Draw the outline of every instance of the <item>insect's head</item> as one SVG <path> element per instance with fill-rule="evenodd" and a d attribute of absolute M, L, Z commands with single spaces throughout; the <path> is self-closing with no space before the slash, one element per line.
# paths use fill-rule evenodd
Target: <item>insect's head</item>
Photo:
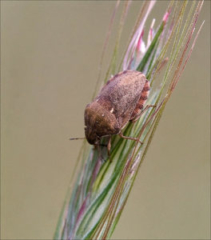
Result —
<path fill-rule="evenodd" d="M 108 136 L 119 133 L 119 129 L 115 116 L 100 105 L 96 102 L 92 102 L 91 104 L 88 104 L 85 110 L 85 135 L 87 139 L 88 142 L 93 145 L 98 145 L 100 142 L 101 137 L 106 136 Z"/>
<path fill-rule="evenodd" d="M 95 130 L 94 132 L 91 126 L 85 126 L 85 135 L 88 142 L 92 145 L 98 145 L 100 142 L 100 137 L 96 134 Z"/>

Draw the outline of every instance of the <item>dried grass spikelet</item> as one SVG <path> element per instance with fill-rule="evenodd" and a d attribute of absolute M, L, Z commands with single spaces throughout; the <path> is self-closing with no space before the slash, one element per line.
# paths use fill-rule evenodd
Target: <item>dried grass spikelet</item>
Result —
<path fill-rule="evenodd" d="M 116 44 L 110 64 L 104 82 L 108 80 L 110 75 L 117 73 L 119 71 L 129 69 L 142 71 L 150 82 L 152 88 L 149 97 L 147 101 L 147 105 L 156 105 L 156 108 L 150 108 L 142 114 L 139 120 L 134 124 L 128 124 L 124 130 L 124 135 L 139 138 L 144 144 L 142 145 L 137 142 L 123 139 L 118 136 L 112 136 L 110 162 L 107 158 L 103 162 L 100 157 L 97 149 L 94 149 L 84 141 L 79 158 L 81 165 L 78 170 L 71 196 L 69 191 L 55 232 L 54 239 L 105 239 L 110 238 L 120 217 L 126 203 L 138 171 L 150 144 L 167 102 L 175 88 L 182 73 L 190 57 L 197 38 L 202 27 L 203 22 L 195 34 L 196 23 L 204 1 L 171 1 L 167 9 L 159 26 L 155 30 L 155 20 L 152 21 L 148 34 L 146 44 L 143 39 L 145 24 L 151 11 L 154 6 L 156 1 L 147 1 L 143 3 L 129 44 L 119 67 L 117 69 L 117 57 L 119 42 L 121 38 L 121 33 L 124 26 L 131 1 L 125 1 L 119 27 Z M 102 55 L 104 56 L 111 30 L 114 18 L 121 1 L 117 1 L 111 20 Z M 101 69 L 103 56 L 99 64 Z M 96 87 L 97 90 L 100 83 L 99 80 Z M 104 158 L 108 157 L 105 152 Z"/>

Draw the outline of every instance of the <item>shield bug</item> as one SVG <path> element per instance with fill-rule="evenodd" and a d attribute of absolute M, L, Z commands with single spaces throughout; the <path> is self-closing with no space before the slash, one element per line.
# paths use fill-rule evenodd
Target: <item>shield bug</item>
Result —
<path fill-rule="evenodd" d="M 140 116 L 142 112 L 144 104 L 147 99 L 149 92 L 150 88 L 150 84 L 143 73 L 137 71 L 127 70 L 117 74 L 110 79 L 101 90 L 98 96 L 91 103 L 86 106 L 84 115 L 85 119 L 85 135 L 88 142 L 93 145 L 100 145 L 100 138 L 107 136 L 118 135 L 123 138 L 138 141 L 140 142 L 139 139 L 130 137 L 123 136 L 121 131 L 129 121 L 135 122 Z M 110 139 L 107 148 L 108 146 L 108 153 L 110 149 Z"/>

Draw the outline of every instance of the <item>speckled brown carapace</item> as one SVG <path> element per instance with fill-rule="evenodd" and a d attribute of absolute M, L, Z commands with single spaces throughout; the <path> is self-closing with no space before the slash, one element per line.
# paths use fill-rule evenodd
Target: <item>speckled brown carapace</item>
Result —
<path fill-rule="evenodd" d="M 146 81 L 144 87 L 142 91 L 141 96 L 134 110 L 130 120 L 134 121 L 133 122 L 137 120 L 141 114 L 142 111 L 145 103 L 148 97 L 150 89 L 150 85 L 149 81 Z"/>
<path fill-rule="evenodd" d="M 143 73 L 136 71 L 128 70 L 115 75 L 109 80 L 101 90 L 99 94 L 93 101 L 93 102 L 87 105 L 85 111 L 85 134 L 87 139 L 89 143 L 95 145 L 99 144 L 100 138 L 104 136 L 109 136 L 114 135 L 119 133 L 122 138 L 121 130 L 130 120 L 135 121 L 139 118 L 150 89 L 150 85 L 148 81 Z M 127 139 L 133 139 L 132 137 Z"/>

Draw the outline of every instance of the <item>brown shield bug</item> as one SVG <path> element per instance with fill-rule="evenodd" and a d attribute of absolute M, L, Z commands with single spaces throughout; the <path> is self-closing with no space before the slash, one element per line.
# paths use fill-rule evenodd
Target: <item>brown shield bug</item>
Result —
<path fill-rule="evenodd" d="M 149 92 L 150 88 L 150 84 L 143 73 L 137 71 L 127 70 L 117 74 L 109 80 L 101 90 L 98 96 L 91 103 L 86 106 L 84 115 L 85 119 L 85 135 L 88 142 L 93 145 L 99 145 L 102 137 L 108 136 L 110 137 L 117 134 L 121 137 L 127 139 L 138 141 L 140 142 L 139 139 L 130 137 L 123 136 L 121 131 L 124 127 L 129 121 L 135 122 L 140 116 L 142 112 L 144 104 L 147 99 Z M 110 139 L 107 147 L 109 153 L 110 147 Z"/>

